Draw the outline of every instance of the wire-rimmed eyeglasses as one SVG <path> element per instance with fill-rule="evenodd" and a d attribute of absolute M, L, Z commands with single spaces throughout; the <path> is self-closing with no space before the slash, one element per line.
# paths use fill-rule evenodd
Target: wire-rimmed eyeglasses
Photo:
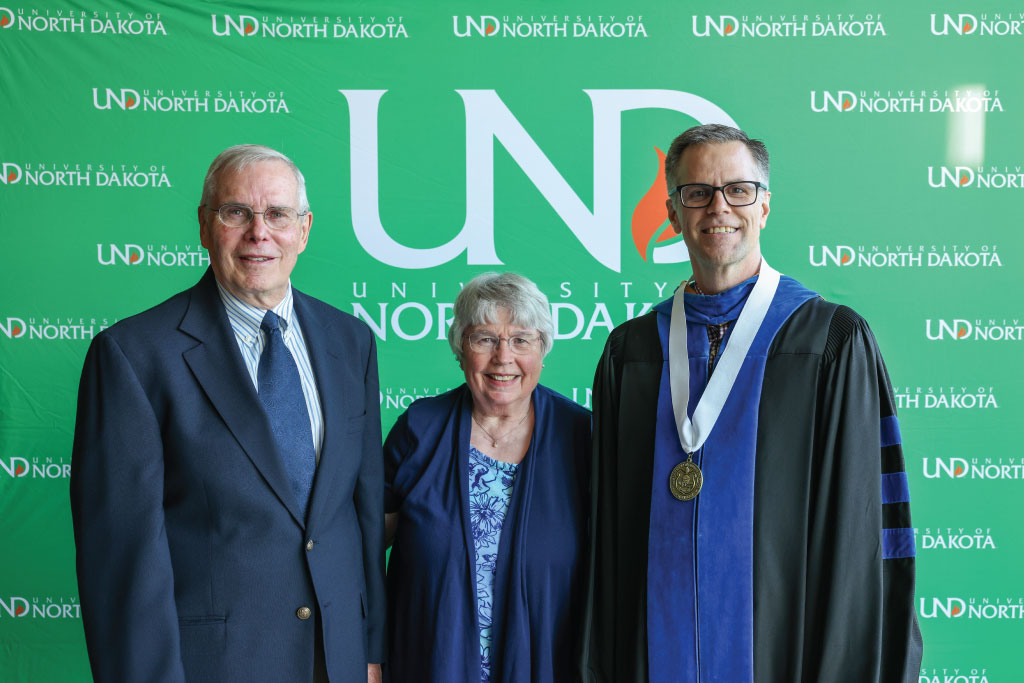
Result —
<path fill-rule="evenodd" d="M 248 205 L 233 203 L 228 203 L 216 208 L 203 205 L 208 211 L 216 212 L 220 220 L 225 226 L 233 228 L 241 228 L 249 225 L 257 214 L 263 215 L 264 223 L 270 228 L 276 230 L 285 230 L 294 226 L 299 217 L 307 215 L 308 211 L 299 212 L 295 209 L 290 207 L 269 207 L 263 211 L 255 211 Z"/>
<path fill-rule="evenodd" d="M 529 353 L 539 346 L 539 337 L 528 335 L 516 335 L 508 338 L 500 337 L 490 332 L 475 332 L 465 336 L 471 350 L 478 353 L 489 354 L 500 348 L 500 342 L 505 341 L 512 352 L 518 355 Z"/>

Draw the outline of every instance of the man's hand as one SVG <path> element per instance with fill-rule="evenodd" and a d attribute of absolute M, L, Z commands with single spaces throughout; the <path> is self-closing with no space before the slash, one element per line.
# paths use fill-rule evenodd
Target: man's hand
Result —
<path fill-rule="evenodd" d="M 368 683 L 382 683 L 382 673 L 380 664 L 368 664 Z"/>

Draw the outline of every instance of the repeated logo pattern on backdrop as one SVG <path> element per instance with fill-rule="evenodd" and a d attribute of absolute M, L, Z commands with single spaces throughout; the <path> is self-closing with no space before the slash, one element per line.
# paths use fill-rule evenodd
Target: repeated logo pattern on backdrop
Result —
<path fill-rule="evenodd" d="M 219 37 L 238 36 L 249 38 L 293 38 L 297 39 L 322 38 L 358 38 L 365 39 L 408 38 L 409 36 L 401 16 L 378 17 L 374 16 L 320 16 L 296 15 L 282 12 L 271 15 L 254 16 L 250 15 L 211 15 L 212 34 Z"/>
<path fill-rule="evenodd" d="M 214 91 L 207 90 L 165 88 L 103 88 L 93 87 L 92 92 L 93 106 L 99 110 L 111 110 L 153 112 L 240 113 L 263 114 L 286 114 L 291 113 L 283 92 L 241 91 L 219 89 Z"/>
<path fill-rule="evenodd" d="M 832 112 L 851 113 L 898 113 L 907 114 L 920 113 L 1003 112 L 1005 109 L 998 90 L 967 87 L 941 90 L 937 89 L 925 90 L 898 87 L 882 89 L 860 90 L 810 90 L 810 109 L 816 113 Z"/>
<path fill-rule="evenodd" d="M 168 35 L 161 12 L 142 12 L 137 9 L 109 10 L 104 9 L 88 10 L 70 9 L 57 6 L 41 8 L 35 3 L 29 6 L 0 7 L 0 30 L 34 33 L 73 33 L 127 35 Z M 96 3 L 98 7 L 110 3 Z"/>
<path fill-rule="evenodd" d="M 19 163 L 6 161 L 0 162 L 0 183 L 7 185 L 58 187 L 166 188 L 173 187 L 164 165 L 129 163 L 85 163 L 62 160 L 58 162 L 41 163 L 30 161 Z"/>
<path fill-rule="evenodd" d="M 493 15 L 457 16 L 452 17 L 454 35 L 463 38 L 483 37 L 488 38 L 647 38 L 648 34 L 644 25 L 643 16 L 628 14 L 624 16 L 583 14 L 572 15 L 562 14 L 517 14 L 513 16 L 498 17 Z"/>
<path fill-rule="evenodd" d="M 1024 35 L 1024 12 L 1019 11 L 973 14 L 968 13 L 931 15 L 931 30 L 934 35 L 967 36 L 987 36 L 996 37 Z"/>
<path fill-rule="evenodd" d="M 708 15 L 692 17 L 693 36 L 698 37 L 751 38 L 792 38 L 867 37 L 887 35 L 881 13 L 876 12 L 834 13 L 817 13 L 812 15 L 803 13 L 774 13 L 767 11 L 754 16 Z"/>
<path fill-rule="evenodd" d="M 361 318 L 378 337 L 384 429 L 416 399 L 445 392 L 463 382 L 445 337 L 462 283 L 482 271 L 512 269 L 534 279 L 550 298 L 556 341 L 540 380 L 589 408 L 594 365 L 611 328 L 665 300 L 690 272 L 686 247 L 666 222 L 663 156 L 674 135 L 695 123 L 730 122 L 765 140 L 772 154 L 771 215 L 761 241 L 768 261 L 829 299 L 851 306 L 869 320 L 887 361 L 902 425 L 918 554 L 917 610 L 926 643 L 920 683 L 1002 683 L 1024 679 L 1024 667 L 1012 654 L 1024 617 L 1018 487 L 1024 475 L 1022 440 L 1024 312 L 1019 304 L 1024 143 L 1018 132 L 1024 81 L 1018 64 L 1024 9 L 970 1 L 931 11 L 865 2 L 811 5 L 778 0 L 752 11 L 731 4 L 698 9 L 663 0 L 574 2 L 554 10 L 537 2 L 400 3 L 352 11 L 323 0 L 248 8 L 218 3 L 151 3 L 144 9 L 116 0 L 67 7 L 57 2 L 0 3 L 0 118 L 6 130 L 0 154 L 0 205 L 8 256 L 0 308 L 0 514 L 5 562 L 0 562 L 0 670 L 5 681 L 89 680 L 76 588 L 67 488 L 78 376 L 87 346 L 98 332 L 194 283 L 210 264 L 195 222 L 203 176 L 214 154 L 232 144 L 260 141 L 290 154 L 304 171 L 315 221 L 293 284 Z"/>

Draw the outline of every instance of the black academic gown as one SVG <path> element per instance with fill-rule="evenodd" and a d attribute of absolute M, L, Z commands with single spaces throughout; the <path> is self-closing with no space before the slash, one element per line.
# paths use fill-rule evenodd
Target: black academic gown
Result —
<path fill-rule="evenodd" d="M 782 327 L 770 347 L 760 399 L 754 491 L 753 585 L 754 679 L 760 683 L 791 681 L 915 682 L 923 650 L 914 607 L 914 557 L 883 558 L 883 529 L 911 528 L 909 502 L 882 503 L 880 477 L 905 471 L 902 450 L 878 437 L 880 420 L 896 415 L 891 385 L 874 339 L 865 321 L 850 309 L 815 298 L 802 305 Z M 646 595 L 648 541 L 656 412 L 663 358 L 654 312 L 623 324 L 610 335 L 596 373 L 594 388 L 593 528 L 581 671 L 585 681 L 596 683 L 648 682 Z"/>

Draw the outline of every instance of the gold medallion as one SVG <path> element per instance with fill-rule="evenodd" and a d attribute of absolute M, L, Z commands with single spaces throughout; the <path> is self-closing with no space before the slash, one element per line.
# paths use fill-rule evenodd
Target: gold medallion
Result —
<path fill-rule="evenodd" d="M 670 491 L 675 498 L 684 502 L 694 499 L 699 493 L 702 487 L 703 479 L 701 470 L 692 460 L 692 456 L 688 460 L 677 464 L 670 473 L 669 482 Z"/>

